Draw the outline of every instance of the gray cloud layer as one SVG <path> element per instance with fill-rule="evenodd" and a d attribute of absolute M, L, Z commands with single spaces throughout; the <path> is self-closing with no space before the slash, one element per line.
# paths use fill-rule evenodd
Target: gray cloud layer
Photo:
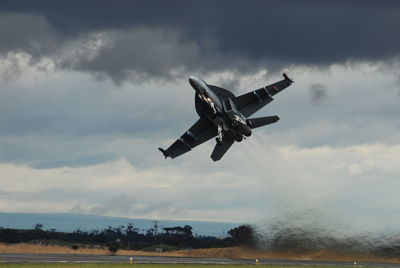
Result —
<path fill-rule="evenodd" d="M 0 5 L 1 14 L 0 34 L 8 37 L 0 46 L 0 50 L 3 54 L 9 51 L 25 51 L 33 56 L 33 60 L 44 56 L 54 58 L 60 68 L 69 68 L 91 72 L 100 77 L 110 77 L 117 82 L 123 81 L 127 78 L 140 79 L 151 77 L 173 78 L 175 74 L 183 71 L 202 73 L 230 69 L 246 72 L 265 67 L 272 71 L 295 65 L 326 66 L 335 63 L 343 63 L 351 61 L 385 61 L 398 57 L 400 49 L 400 3 L 396 1 L 337 1 L 333 2 L 305 0 L 301 1 L 220 1 L 216 2 L 212 1 L 122 1 L 112 5 L 107 1 L 69 1 L 64 3 L 44 0 L 42 1 L 3 1 Z M 72 44 L 81 48 L 80 53 L 62 57 L 61 53 L 71 49 Z M 96 40 L 82 49 L 82 40 Z M 94 33 L 103 33 L 101 37 L 94 37 Z"/>

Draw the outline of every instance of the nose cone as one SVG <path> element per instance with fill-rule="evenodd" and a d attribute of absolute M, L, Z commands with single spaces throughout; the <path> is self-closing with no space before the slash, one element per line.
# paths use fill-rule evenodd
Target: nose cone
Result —
<path fill-rule="evenodd" d="M 196 84 L 197 78 L 193 76 L 190 76 L 189 78 L 189 82 L 191 86 L 195 89 L 197 88 Z"/>

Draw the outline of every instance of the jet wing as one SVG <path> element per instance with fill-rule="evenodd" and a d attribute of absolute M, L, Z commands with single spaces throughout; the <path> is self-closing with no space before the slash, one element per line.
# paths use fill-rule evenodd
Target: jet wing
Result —
<path fill-rule="evenodd" d="M 253 91 L 242 95 L 236 98 L 236 104 L 240 112 L 246 117 L 248 117 L 253 114 L 273 100 L 272 96 L 278 93 L 292 84 L 294 82 L 285 74 L 283 74 L 284 79 L 275 83 Z"/>
<path fill-rule="evenodd" d="M 164 154 L 165 158 L 169 157 L 174 158 L 179 156 L 189 151 L 193 148 L 214 137 L 217 135 L 217 130 L 208 120 L 200 118 L 194 125 L 179 138 L 171 145 L 168 149 L 164 150 L 161 148 L 158 149 Z"/>

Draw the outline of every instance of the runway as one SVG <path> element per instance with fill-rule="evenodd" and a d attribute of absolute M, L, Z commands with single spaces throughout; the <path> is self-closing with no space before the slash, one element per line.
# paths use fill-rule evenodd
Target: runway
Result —
<path fill-rule="evenodd" d="M 96 255 L 64 254 L 0 254 L 0 263 L 128 263 L 131 256 L 123 255 Z M 132 256 L 134 263 L 139 263 L 148 264 L 152 263 L 157 264 L 214 264 L 255 264 L 255 260 L 246 260 L 217 258 L 199 258 L 177 257 L 153 256 Z M 353 267 L 355 263 L 347 261 L 329 261 L 307 260 L 287 260 L 265 259 L 260 259 L 259 264 L 298 266 L 344 266 Z M 362 262 L 357 263 L 356 267 L 394 267 L 399 268 L 400 264 L 384 263 L 373 263 Z"/>

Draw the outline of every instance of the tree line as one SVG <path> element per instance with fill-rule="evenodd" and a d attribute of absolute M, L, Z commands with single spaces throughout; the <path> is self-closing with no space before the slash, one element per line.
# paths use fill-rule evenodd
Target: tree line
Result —
<path fill-rule="evenodd" d="M 245 245 L 250 246 L 255 244 L 252 228 L 247 225 L 243 225 L 228 231 L 228 236 L 223 238 L 211 236 L 197 236 L 193 235 L 193 229 L 190 225 L 183 226 L 165 227 L 159 233 L 157 224 L 150 228 L 141 232 L 137 227 L 130 223 L 125 226 L 114 227 L 110 226 L 102 230 L 82 231 L 78 229 L 71 232 L 60 232 L 54 229 L 44 230 L 42 224 L 38 223 L 31 229 L 22 229 L 4 228 L 0 227 L 0 242 L 7 243 L 20 243 L 24 242 L 48 244 L 69 244 L 74 250 L 82 246 L 95 246 L 107 247 L 112 253 L 120 249 L 143 250 L 159 249 L 164 250 L 194 248 L 230 247 L 236 245 Z"/>

